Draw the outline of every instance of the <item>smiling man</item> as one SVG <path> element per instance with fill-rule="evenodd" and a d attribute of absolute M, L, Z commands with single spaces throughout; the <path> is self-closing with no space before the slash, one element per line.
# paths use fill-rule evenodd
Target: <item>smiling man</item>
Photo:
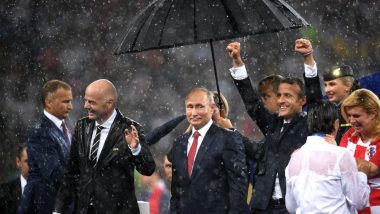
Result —
<path fill-rule="evenodd" d="M 188 93 L 185 103 L 187 120 L 192 126 L 191 132 L 186 133 L 177 138 L 173 144 L 172 155 L 173 172 L 172 177 L 172 184 L 171 213 L 191 214 L 198 213 L 218 214 L 225 213 L 244 213 L 246 207 L 247 171 L 245 160 L 244 146 L 240 137 L 236 132 L 221 128 L 214 124 L 212 117 L 216 107 L 211 93 L 206 88 L 195 88 Z"/>
<path fill-rule="evenodd" d="M 306 99 L 303 81 L 297 78 L 285 78 L 281 80 L 278 89 L 277 96 L 278 114 L 268 111 L 258 93 L 253 87 L 249 78 L 243 62 L 240 56 L 240 43 L 234 42 L 227 45 L 227 50 L 233 62 L 233 66 L 230 70 L 232 76 L 235 84 L 242 98 L 248 113 L 258 126 L 265 136 L 265 143 L 264 145 L 266 153 L 264 157 L 261 156 L 258 161 L 264 162 L 266 167 L 265 172 L 257 176 L 253 193 L 251 207 L 255 213 L 288 213 L 286 209 L 284 200 L 286 183 L 285 174 L 285 169 L 290 159 L 292 152 L 302 146 L 306 140 L 307 132 L 307 125 L 306 116 L 302 111 L 302 107 L 306 104 Z"/>
<path fill-rule="evenodd" d="M 100 79 L 87 86 L 84 98 L 84 107 L 88 113 L 87 117 L 80 119 L 77 123 L 73 137 L 72 146 L 69 162 L 61 187 L 58 193 L 55 209 L 55 213 L 65 213 L 72 201 L 75 205 L 74 213 L 85 213 L 89 214 L 100 213 L 111 213 L 115 214 L 128 213 L 139 213 L 139 210 L 135 194 L 134 183 L 134 170 L 136 169 L 140 174 L 149 176 L 155 171 L 155 164 L 152 156 L 146 143 L 142 126 L 138 123 L 129 118 L 124 116 L 116 107 L 118 98 L 115 86 L 108 80 L 104 79 Z"/>

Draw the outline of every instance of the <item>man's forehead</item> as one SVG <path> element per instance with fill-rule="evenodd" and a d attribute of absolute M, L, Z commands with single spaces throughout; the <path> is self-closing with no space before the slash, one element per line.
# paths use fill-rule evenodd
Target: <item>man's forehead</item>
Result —
<path fill-rule="evenodd" d="M 296 84 L 282 83 L 279 86 L 279 92 L 283 90 L 290 90 L 299 92 L 300 90 L 300 86 Z"/>

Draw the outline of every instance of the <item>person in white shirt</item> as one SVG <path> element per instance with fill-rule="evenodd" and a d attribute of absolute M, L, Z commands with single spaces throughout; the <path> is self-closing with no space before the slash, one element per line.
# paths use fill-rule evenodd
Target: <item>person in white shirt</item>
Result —
<path fill-rule="evenodd" d="M 357 166 L 355 160 L 347 149 L 328 143 L 325 139 L 326 135 L 331 135 L 335 137 L 339 124 L 338 119 L 339 115 L 334 104 L 327 101 L 318 101 L 315 106 L 309 110 L 307 123 L 310 135 L 308 136 L 305 144 L 298 150 L 294 152 L 285 171 L 286 179 L 286 194 L 285 201 L 286 207 L 290 213 L 332 213 L 337 214 L 342 213 L 355 213 L 356 209 L 361 210 L 368 202 L 370 189 L 367 183 L 367 175 L 357 170 Z"/>
<path fill-rule="evenodd" d="M 26 184 L 29 173 L 28 158 L 26 150 L 26 146 L 23 142 L 17 150 L 16 161 L 17 168 L 19 169 L 20 175 L 16 178 L 0 185 L 0 209 L 2 213 L 7 214 L 12 214 L 16 213 L 19 202 L 24 191 L 24 188 Z"/>

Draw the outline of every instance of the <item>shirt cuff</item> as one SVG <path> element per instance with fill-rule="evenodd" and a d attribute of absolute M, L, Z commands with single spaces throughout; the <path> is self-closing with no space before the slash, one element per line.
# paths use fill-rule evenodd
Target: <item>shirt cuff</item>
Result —
<path fill-rule="evenodd" d="M 129 144 L 128 146 L 132 153 L 132 155 L 136 156 L 139 155 L 139 154 L 141 150 L 141 144 L 139 144 L 136 148 L 132 149 L 134 148 L 129 147 Z"/>
<path fill-rule="evenodd" d="M 305 76 L 307 78 L 311 78 L 316 77 L 318 73 L 317 72 L 317 65 L 315 62 L 314 66 L 310 66 L 306 64 L 304 64 Z"/>
<path fill-rule="evenodd" d="M 232 77 L 236 80 L 240 80 L 244 79 L 248 77 L 248 74 L 246 70 L 245 65 L 243 65 L 239 67 L 234 67 L 229 69 Z"/>

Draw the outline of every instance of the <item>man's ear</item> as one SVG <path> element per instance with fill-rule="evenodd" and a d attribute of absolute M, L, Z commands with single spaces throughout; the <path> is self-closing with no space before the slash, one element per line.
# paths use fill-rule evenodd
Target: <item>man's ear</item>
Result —
<path fill-rule="evenodd" d="M 17 156 L 16 158 L 16 164 L 19 168 L 20 167 L 21 161 Z"/>
<path fill-rule="evenodd" d="M 335 120 L 333 126 L 334 124 L 334 131 L 336 131 L 337 132 L 339 128 L 339 119 L 337 119 Z"/>
<path fill-rule="evenodd" d="M 47 109 L 51 109 L 51 107 L 52 99 L 50 97 L 46 97 L 44 101 L 45 107 Z"/>
<path fill-rule="evenodd" d="M 303 107 L 306 103 L 306 96 L 302 96 L 304 97 L 300 98 L 301 99 L 301 103 Z"/>

